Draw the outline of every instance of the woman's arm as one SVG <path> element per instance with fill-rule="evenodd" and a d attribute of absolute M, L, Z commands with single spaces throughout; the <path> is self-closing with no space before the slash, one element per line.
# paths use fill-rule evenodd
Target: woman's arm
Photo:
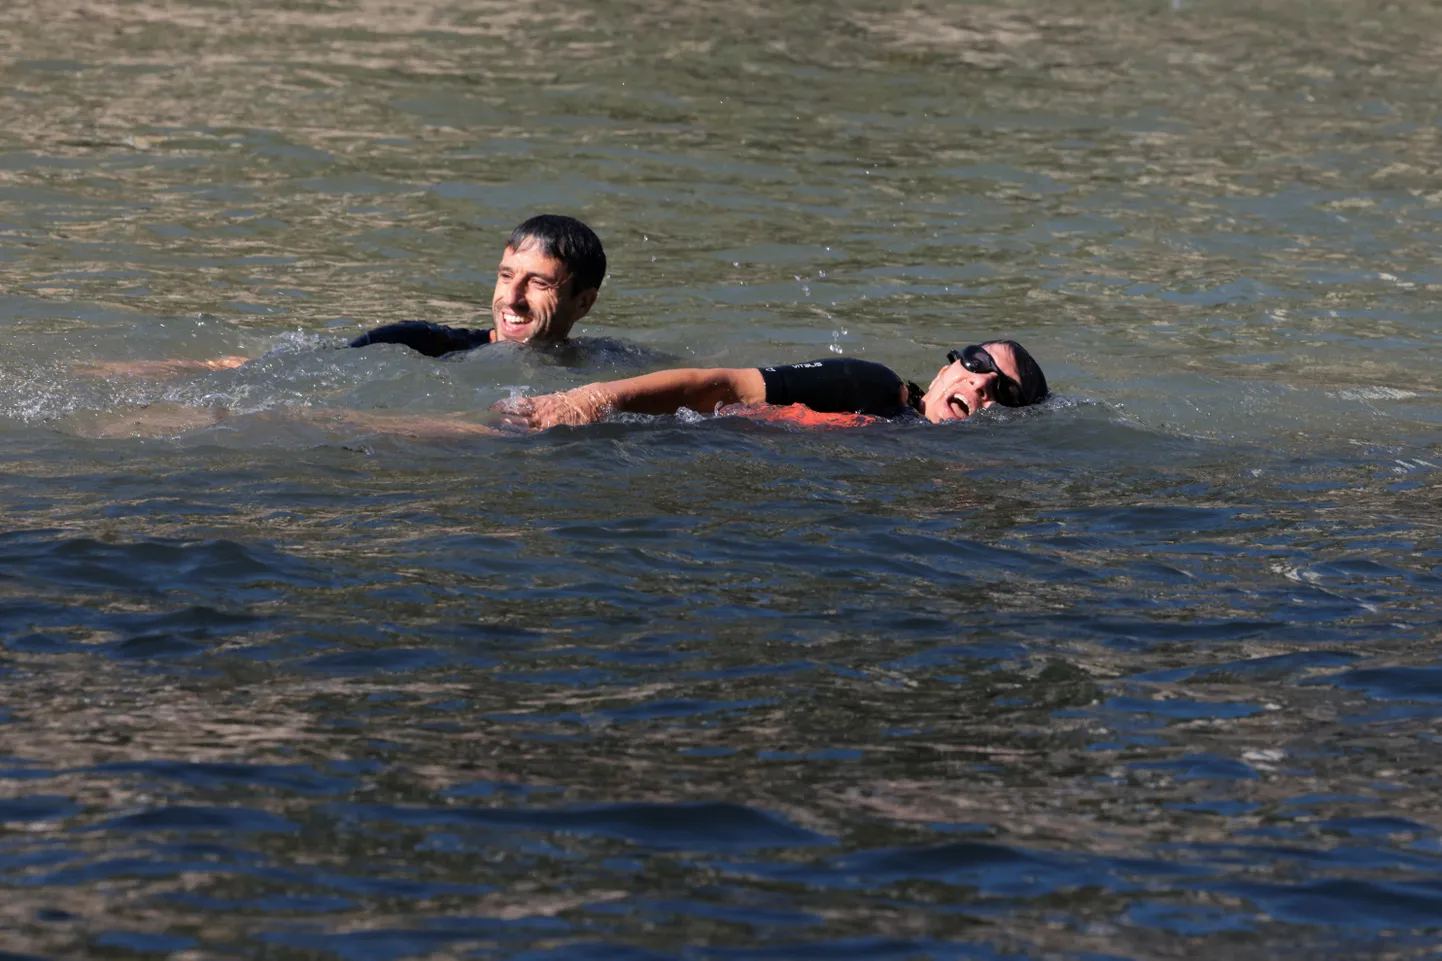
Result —
<path fill-rule="evenodd" d="M 766 387 L 759 368 L 688 368 L 666 370 L 623 380 L 594 383 L 565 392 L 521 399 L 511 407 L 511 412 L 532 429 L 543 429 L 559 425 L 576 425 L 594 422 L 614 411 L 653 414 L 673 413 L 683 407 L 705 413 L 715 410 L 718 406 L 735 403 L 764 403 L 766 398 Z"/>

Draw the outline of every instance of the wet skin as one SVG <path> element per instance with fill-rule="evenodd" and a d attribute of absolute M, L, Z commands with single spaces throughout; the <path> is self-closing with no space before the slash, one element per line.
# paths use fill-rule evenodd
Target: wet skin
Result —
<path fill-rule="evenodd" d="M 564 342 L 576 322 L 587 313 L 595 301 L 598 291 L 597 287 L 575 292 L 572 275 L 563 262 L 545 254 L 533 243 L 518 249 L 506 247 L 498 268 L 492 304 L 492 314 L 495 325 L 494 342 L 510 342 L 542 345 Z"/>
<path fill-rule="evenodd" d="M 965 419 L 973 414 L 998 402 L 997 394 L 1000 378 L 996 372 L 976 373 L 968 370 L 959 360 L 942 367 L 923 395 L 921 410 L 926 419 L 934 423 Z M 1019 383 L 1020 372 L 1014 350 L 1004 343 L 982 343 L 1002 373 Z"/>

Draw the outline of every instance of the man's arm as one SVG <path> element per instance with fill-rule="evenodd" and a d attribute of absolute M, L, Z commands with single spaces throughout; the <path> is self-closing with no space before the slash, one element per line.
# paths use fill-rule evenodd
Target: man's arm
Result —
<path fill-rule="evenodd" d="M 293 408 L 293 414 L 296 418 L 323 424 L 359 428 L 385 434 L 396 434 L 424 440 L 445 440 L 477 435 L 492 435 L 498 433 L 492 427 L 460 420 L 465 415 L 423 415 L 334 410 L 313 411 L 305 408 Z"/>
<path fill-rule="evenodd" d="M 96 361 L 83 363 L 76 368 L 79 373 L 90 376 L 105 376 L 163 377 L 191 371 L 235 369 L 252 358 L 240 355 L 229 355 L 212 360 L 192 360 L 180 359 L 125 361 Z"/>
<path fill-rule="evenodd" d="M 294 421 L 312 424 L 322 428 L 404 436 L 420 440 L 452 441 L 479 435 L 497 434 L 493 428 L 461 419 L 463 415 L 426 415 L 317 409 L 297 406 L 287 406 L 247 415 L 235 415 L 221 407 L 197 408 L 164 402 L 132 408 L 70 415 L 61 421 L 65 428 L 81 436 L 98 439 L 133 437 L 173 437 L 193 430 L 215 426 L 223 421 L 238 422 Z"/>
<path fill-rule="evenodd" d="M 736 403 L 765 403 L 767 387 L 758 368 L 687 368 L 667 370 L 617 381 L 594 383 L 569 391 L 523 399 L 511 406 L 511 412 L 534 430 L 560 425 L 576 425 L 594 422 L 613 411 L 653 414 L 671 414 L 683 407 L 705 413 L 711 412 L 719 406 Z"/>
<path fill-rule="evenodd" d="M 383 343 L 401 344 L 428 356 L 439 357 L 452 352 L 468 350 L 491 343 L 492 329 L 455 328 L 423 321 L 405 321 L 387 325 L 368 331 L 349 342 L 347 346 L 352 348 Z M 242 365 L 253 358 L 240 355 L 230 355 L 211 360 L 177 359 L 129 361 L 97 361 L 84 363 L 78 368 L 81 373 L 96 376 L 164 377 L 194 371 L 231 369 Z"/>

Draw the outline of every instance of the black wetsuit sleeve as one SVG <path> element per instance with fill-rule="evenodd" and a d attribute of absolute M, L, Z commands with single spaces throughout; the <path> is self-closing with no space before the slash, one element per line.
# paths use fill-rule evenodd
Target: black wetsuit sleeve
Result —
<path fill-rule="evenodd" d="M 851 358 L 831 358 L 798 364 L 761 368 L 768 404 L 783 405 L 798 403 L 822 413 L 861 413 L 885 417 L 897 416 L 905 410 L 901 397 L 902 380 L 893 370 L 879 363 Z"/>
<path fill-rule="evenodd" d="M 364 333 L 350 342 L 348 346 L 353 348 L 382 343 L 402 344 L 428 356 L 437 357 L 457 351 L 468 350 L 491 343 L 491 329 L 455 328 L 423 321 L 405 321 L 386 325 Z"/>

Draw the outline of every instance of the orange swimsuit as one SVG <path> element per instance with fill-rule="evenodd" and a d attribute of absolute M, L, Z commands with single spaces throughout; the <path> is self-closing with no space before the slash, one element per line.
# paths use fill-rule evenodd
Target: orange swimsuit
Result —
<path fill-rule="evenodd" d="M 880 422 L 884 418 L 858 413 L 824 413 L 813 410 L 799 402 L 783 406 L 734 404 L 724 407 L 717 411 L 718 416 L 742 416 L 769 423 L 808 428 L 831 429 L 860 427 Z"/>

